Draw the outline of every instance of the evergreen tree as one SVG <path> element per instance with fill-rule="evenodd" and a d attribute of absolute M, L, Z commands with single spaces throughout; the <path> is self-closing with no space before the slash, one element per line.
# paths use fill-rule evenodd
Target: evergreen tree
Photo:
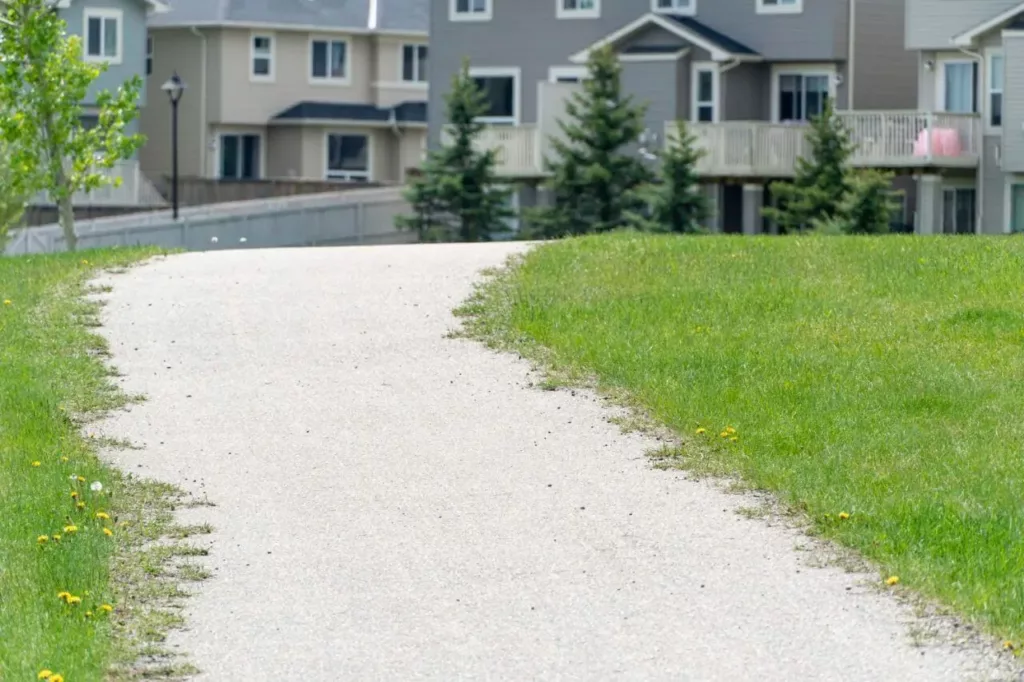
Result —
<path fill-rule="evenodd" d="M 810 148 L 810 154 L 797 159 L 795 176 L 792 182 L 772 184 L 772 195 L 778 202 L 778 207 L 767 207 L 763 209 L 764 216 L 778 223 L 781 232 L 800 231 L 812 228 L 815 221 L 826 221 L 835 217 L 850 188 L 848 170 L 848 162 L 855 148 L 843 123 L 835 114 L 831 102 L 827 102 L 821 115 L 813 119 L 807 133 L 807 143 Z"/>
<path fill-rule="evenodd" d="M 574 93 L 566 104 L 566 119 L 558 122 L 564 138 L 551 138 L 554 157 L 545 159 L 545 166 L 552 176 L 545 186 L 551 191 L 552 204 L 530 211 L 530 229 L 537 237 L 553 237 L 611 230 L 629 225 L 629 215 L 641 212 L 644 206 L 643 189 L 652 179 L 652 172 L 627 147 L 636 143 L 644 129 L 645 106 L 634 104 L 631 97 L 623 95 L 621 88 L 621 67 L 611 46 L 591 52 L 588 63 L 588 73 L 582 84 L 581 92 Z"/>
<path fill-rule="evenodd" d="M 666 139 L 666 148 L 658 155 L 661 164 L 657 182 L 650 185 L 644 195 L 649 207 L 645 214 L 634 217 L 633 225 L 639 229 L 656 232 L 695 233 L 702 231 L 702 223 L 709 215 L 708 201 L 700 185 L 697 165 L 704 152 L 695 147 L 696 140 L 683 121 L 678 121 L 677 134 L 673 139 Z"/>
<path fill-rule="evenodd" d="M 477 140 L 485 125 L 477 120 L 487 112 L 486 97 L 469 73 L 469 62 L 464 60 L 461 70 L 452 78 L 451 90 L 445 97 L 447 126 L 440 148 L 430 151 L 420 173 L 412 180 L 404 196 L 412 208 L 412 215 L 396 217 L 398 228 L 414 230 L 426 241 L 489 241 L 495 233 L 508 231 L 508 220 L 514 215 L 508 203 L 512 190 L 499 186 L 495 172 L 496 150 L 478 150 Z"/>
<path fill-rule="evenodd" d="M 835 216 L 831 219 L 816 221 L 816 226 L 824 231 L 851 234 L 877 234 L 889 232 L 893 214 L 899 207 L 895 192 L 892 188 L 893 173 L 871 169 L 867 169 L 849 173 L 849 192 L 841 203 Z"/>

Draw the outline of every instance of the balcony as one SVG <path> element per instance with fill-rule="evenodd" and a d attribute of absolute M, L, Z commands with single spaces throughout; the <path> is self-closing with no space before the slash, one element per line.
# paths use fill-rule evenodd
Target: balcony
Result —
<path fill-rule="evenodd" d="M 954 168 L 976 167 L 979 161 L 982 143 L 980 120 L 976 115 L 889 111 L 885 112 L 838 112 L 856 148 L 850 162 L 852 166 L 895 169 L 939 167 Z M 699 172 L 706 176 L 763 178 L 790 177 L 794 174 L 796 160 L 810 151 L 806 138 L 807 124 L 777 124 L 762 122 L 725 122 L 712 124 L 693 124 L 689 126 L 697 145 L 706 152 L 699 164 Z M 676 122 L 668 122 L 665 131 L 666 139 L 676 135 Z"/>
<path fill-rule="evenodd" d="M 903 111 L 857 112 L 838 112 L 855 144 L 855 151 L 851 161 L 852 166 L 894 169 L 908 168 L 969 168 L 978 166 L 982 146 L 982 131 L 979 117 L 972 115 Z M 784 178 L 794 175 L 796 159 L 809 152 L 806 136 L 807 125 L 800 123 L 777 124 L 760 121 L 729 121 L 731 122 L 690 124 L 689 128 L 696 138 L 698 147 L 706 152 L 699 165 L 699 173 L 709 177 Z M 548 137 L 551 132 L 532 124 L 516 126 L 492 126 L 485 129 L 478 141 L 480 148 L 497 150 L 497 174 L 509 178 L 537 178 L 543 176 L 542 158 L 551 153 Z M 676 133 L 676 121 L 665 123 L 664 137 L 671 139 Z"/>

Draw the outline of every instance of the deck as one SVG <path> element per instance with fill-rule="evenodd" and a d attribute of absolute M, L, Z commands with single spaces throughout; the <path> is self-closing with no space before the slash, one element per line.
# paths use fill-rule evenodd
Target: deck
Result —
<path fill-rule="evenodd" d="M 913 111 L 838 112 L 856 147 L 851 162 L 852 166 L 888 169 L 941 168 L 970 168 L 978 165 L 982 144 L 981 122 L 979 116 Z M 705 153 L 699 164 L 699 173 L 708 177 L 788 178 L 793 176 L 797 159 L 809 152 L 806 136 L 807 124 L 778 124 L 760 121 L 729 121 L 731 122 L 687 124 L 698 145 Z M 546 146 L 544 133 L 535 125 L 493 126 L 485 129 L 477 144 L 497 151 L 499 175 L 510 178 L 539 177 L 543 175 L 542 162 Z M 665 123 L 664 136 L 671 140 L 677 132 L 677 122 Z"/>

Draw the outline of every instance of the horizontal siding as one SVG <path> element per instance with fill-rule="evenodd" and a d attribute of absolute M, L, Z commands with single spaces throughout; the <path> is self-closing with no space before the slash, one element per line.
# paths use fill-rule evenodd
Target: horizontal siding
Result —
<path fill-rule="evenodd" d="M 911 50 L 928 49 L 943 49 L 949 47 L 951 37 L 988 20 L 1011 8 L 1021 4 L 1021 0 L 906 0 L 907 6 L 906 33 L 906 48 Z"/>
<path fill-rule="evenodd" d="M 1024 137 L 1021 132 L 1024 121 L 1024 35 L 1006 33 L 1004 36 L 1005 72 L 1003 123 L 1003 169 L 1009 172 L 1024 172 Z"/>
<path fill-rule="evenodd" d="M 905 50 L 903 43 L 905 13 L 902 3 L 891 0 L 857 0 L 855 17 L 856 41 L 852 73 L 854 108 L 866 110 L 899 109 L 911 109 L 915 107 L 917 98 L 918 61 L 917 53 Z"/>

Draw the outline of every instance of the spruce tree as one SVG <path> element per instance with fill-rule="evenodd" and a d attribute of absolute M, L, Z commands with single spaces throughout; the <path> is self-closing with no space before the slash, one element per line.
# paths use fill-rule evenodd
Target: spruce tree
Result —
<path fill-rule="evenodd" d="M 678 121 L 677 126 L 677 136 L 673 139 L 666 139 L 666 147 L 658 156 L 661 162 L 658 178 L 644 194 L 649 206 L 648 213 L 634 218 L 634 226 L 646 231 L 681 233 L 696 233 L 702 231 L 702 223 L 710 213 L 707 198 L 700 185 L 697 165 L 704 152 L 695 147 L 696 140 L 683 121 Z"/>
<path fill-rule="evenodd" d="M 545 167 L 552 176 L 544 186 L 551 192 L 552 204 L 530 211 L 530 231 L 537 237 L 554 237 L 612 230 L 629 225 L 629 215 L 641 212 L 644 206 L 643 189 L 652 179 L 652 173 L 628 147 L 636 143 L 644 129 L 645 107 L 634 103 L 631 97 L 623 95 L 621 87 L 621 68 L 614 50 L 609 46 L 591 52 L 581 91 L 573 94 L 566 103 L 566 119 L 558 122 L 564 139 L 552 138 L 553 158 L 545 158 Z"/>
<path fill-rule="evenodd" d="M 892 188 L 893 173 L 880 171 L 873 169 L 866 169 L 849 173 L 849 191 L 840 206 L 836 216 L 829 220 L 816 221 L 816 226 L 824 231 L 835 233 L 856 234 L 877 234 L 889 232 L 893 214 L 899 207 L 895 192 Z"/>
<path fill-rule="evenodd" d="M 797 159 L 795 176 L 792 182 L 772 183 L 772 194 L 778 203 L 778 207 L 767 207 L 763 209 L 764 216 L 776 222 L 782 232 L 801 231 L 812 228 L 815 221 L 827 221 L 835 217 L 850 188 L 848 162 L 855 148 L 843 123 L 836 115 L 830 101 L 826 103 L 822 114 L 812 119 L 806 138 L 811 153 Z"/>
<path fill-rule="evenodd" d="M 460 70 L 453 78 L 450 91 L 445 97 L 447 130 L 438 149 L 430 151 L 420 173 L 412 180 L 404 195 L 412 209 L 412 215 L 396 217 L 396 224 L 399 228 L 413 230 L 425 241 L 488 241 L 497 233 L 508 231 L 508 221 L 514 214 L 508 203 L 512 190 L 500 186 L 495 172 L 496 150 L 479 150 L 476 142 L 485 125 L 477 120 L 487 112 L 486 97 L 469 73 L 469 63 L 465 60 Z"/>

